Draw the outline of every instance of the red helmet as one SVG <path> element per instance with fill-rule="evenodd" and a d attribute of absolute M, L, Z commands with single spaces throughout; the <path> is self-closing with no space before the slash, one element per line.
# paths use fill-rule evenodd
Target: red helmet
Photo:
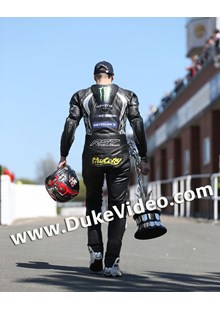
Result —
<path fill-rule="evenodd" d="M 45 179 L 45 185 L 46 189 L 51 197 L 56 201 L 59 202 L 67 202 L 69 201 L 78 195 L 79 191 L 79 181 L 77 176 L 74 170 L 72 170 L 70 166 L 66 165 L 66 166 L 60 168 L 50 175 Z"/>

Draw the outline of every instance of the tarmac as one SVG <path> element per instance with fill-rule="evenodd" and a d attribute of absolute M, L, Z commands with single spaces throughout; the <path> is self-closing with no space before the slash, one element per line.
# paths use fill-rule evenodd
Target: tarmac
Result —
<path fill-rule="evenodd" d="M 124 276 L 120 278 L 106 278 L 102 273 L 92 273 L 89 269 L 89 254 L 87 248 L 87 233 L 86 228 L 80 227 L 74 231 L 63 233 L 49 237 L 45 235 L 39 240 L 31 241 L 27 239 L 26 243 L 15 245 L 9 236 L 15 234 L 45 226 L 59 223 L 61 232 L 65 227 L 64 217 L 28 219 L 21 219 L 9 226 L 0 226 L 0 259 L 1 263 L 0 278 L 0 292 L 220 292 L 220 286 L 220 227 L 219 222 L 208 221 L 200 219 L 191 219 L 162 215 L 161 220 L 166 227 L 168 231 L 164 236 L 149 240 L 138 240 L 133 237 L 136 230 L 136 224 L 132 218 L 128 218 L 128 225 L 124 237 L 120 260 L 120 267 Z M 103 235 L 105 243 L 108 223 L 103 223 Z"/>

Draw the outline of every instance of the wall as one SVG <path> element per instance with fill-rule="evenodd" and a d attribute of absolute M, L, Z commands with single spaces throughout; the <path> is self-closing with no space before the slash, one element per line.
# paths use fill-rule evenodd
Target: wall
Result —
<path fill-rule="evenodd" d="M 1 219 L 0 223 L 5 225 L 9 225 L 13 223 L 17 219 L 22 218 L 45 217 L 53 217 L 57 215 L 56 207 L 56 203 L 48 194 L 44 186 L 45 185 L 35 185 L 17 184 L 11 183 L 9 177 L 2 175 L 1 178 Z"/>
<path fill-rule="evenodd" d="M 168 140 L 176 136 L 195 119 L 206 109 L 210 109 L 216 98 L 220 96 L 220 74 L 215 67 L 210 65 L 203 69 L 196 77 L 158 117 L 146 130 L 146 134 L 148 138 L 148 149 L 151 156 L 155 150 L 155 149 L 160 147 Z"/>

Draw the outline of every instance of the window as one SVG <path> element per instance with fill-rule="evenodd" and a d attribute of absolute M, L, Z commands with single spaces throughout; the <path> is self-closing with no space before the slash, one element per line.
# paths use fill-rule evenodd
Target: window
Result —
<path fill-rule="evenodd" d="M 211 138 L 208 137 L 204 138 L 203 143 L 203 165 L 206 165 L 210 163 L 210 139 Z"/>
<path fill-rule="evenodd" d="M 173 178 L 173 159 L 169 159 L 168 162 L 168 177 L 169 179 Z"/>
<path fill-rule="evenodd" d="M 183 160 L 184 160 L 183 165 L 183 170 L 185 171 L 183 171 L 185 175 L 188 174 L 189 174 L 190 170 L 190 152 L 188 149 L 184 151 L 184 155 Z"/>
<path fill-rule="evenodd" d="M 160 180 L 160 167 L 158 167 L 160 166 L 156 167 L 156 180 Z"/>

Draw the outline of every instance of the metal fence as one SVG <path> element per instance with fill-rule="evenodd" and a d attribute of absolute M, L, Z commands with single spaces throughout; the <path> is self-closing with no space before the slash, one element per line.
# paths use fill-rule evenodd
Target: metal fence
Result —
<path fill-rule="evenodd" d="M 151 199 L 156 201 L 159 197 L 164 196 L 171 202 L 175 194 L 180 193 L 191 192 L 197 188 L 198 189 L 202 187 L 211 186 L 212 190 L 212 194 L 207 196 L 201 197 L 196 197 L 197 200 L 207 200 L 209 203 L 209 210 L 211 206 L 211 215 L 212 219 L 217 220 L 219 219 L 219 202 L 220 198 L 219 191 L 219 187 L 220 173 L 216 173 L 212 174 L 200 174 L 183 176 L 165 180 L 159 180 L 147 183 L 148 191 L 152 191 L 151 195 Z M 183 200 L 181 203 L 173 203 L 173 216 L 182 216 L 190 217 L 192 213 L 192 201 Z"/>

